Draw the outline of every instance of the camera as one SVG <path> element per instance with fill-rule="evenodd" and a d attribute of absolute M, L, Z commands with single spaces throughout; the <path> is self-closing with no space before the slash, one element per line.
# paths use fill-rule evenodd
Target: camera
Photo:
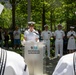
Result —
<path fill-rule="evenodd" d="M 73 34 L 70 35 L 73 36 Z"/>

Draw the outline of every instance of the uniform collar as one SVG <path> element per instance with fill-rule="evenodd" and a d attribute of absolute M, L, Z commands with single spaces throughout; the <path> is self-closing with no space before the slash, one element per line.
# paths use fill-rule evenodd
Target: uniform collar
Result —
<path fill-rule="evenodd" d="M 32 32 L 35 32 L 35 30 L 34 28 Z M 31 32 L 29 28 L 28 30 L 30 32 Z"/>
<path fill-rule="evenodd" d="M 49 30 L 43 30 L 47 32 Z"/>

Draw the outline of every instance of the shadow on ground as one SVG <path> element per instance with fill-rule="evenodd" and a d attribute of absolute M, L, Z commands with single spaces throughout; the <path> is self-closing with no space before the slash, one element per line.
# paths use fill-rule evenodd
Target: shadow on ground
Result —
<path fill-rule="evenodd" d="M 52 75 L 53 72 L 55 68 L 57 63 L 59 62 L 57 61 L 61 58 L 57 57 L 59 58 L 54 58 L 49 60 L 47 57 L 44 61 L 45 61 L 45 67 L 44 65 L 45 69 L 44 73 L 46 73 L 48 75 Z"/>

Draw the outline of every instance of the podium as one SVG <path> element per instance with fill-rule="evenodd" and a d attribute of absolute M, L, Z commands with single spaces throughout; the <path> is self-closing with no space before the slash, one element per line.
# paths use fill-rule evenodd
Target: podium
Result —
<path fill-rule="evenodd" d="M 45 45 L 43 42 L 31 42 L 33 41 L 29 42 L 28 41 L 25 43 L 24 52 L 24 57 L 25 61 L 28 66 L 29 71 L 29 75 L 43 75 L 43 56 Z"/>

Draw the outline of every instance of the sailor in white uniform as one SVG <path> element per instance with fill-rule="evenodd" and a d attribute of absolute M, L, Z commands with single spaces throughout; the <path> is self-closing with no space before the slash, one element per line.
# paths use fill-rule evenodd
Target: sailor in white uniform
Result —
<path fill-rule="evenodd" d="M 66 55 L 61 57 L 52 75 L 76 75 L 76 52 L 74 53 L 68 54 Z"/>
<path fill-rule="evenodd" d="M 31 41 L 35 42 L 39 41 L 39 35 L 38 31 L 35 30 L 34 27 L 35 22 L 28 22 L 29 28 L 29 29 L 24 32 L 24 39 L 27 41 Z"/>
<path fill-rule="evenodd" d="M 58 30 L 56 30 L 54 34 L 55 38 L 55 57 L 59 56 L 58 55 L 59 50 L 60 52 L 60 58 L 63 54 L 63 39 L 65 35 L 64 31 L 62 29 L 62 25 L 60 23 L 58 26 Z"/>
<path fill-rule="evenodd" d="M 70 53 L 74 52 L 74 51 L 76 48 L 75 37 L 76 39 L 76 34 L 74 30 L 74 27 L 72 26 L 70 26 L 70 30 L 67 34 L 68 42 L 67 50 L 68 48 L 69 52 Z"/>
<path fill-rule="evenodd" d="M 0 75 L 29 75 L 29 73 L 27 65 L 25 62 L 23 57 L 17 53 L 16 53 L 12 51 L 8 51 L 1 48 L 0 49 Z"/>
<path fill-rule="evenodd" d="M 52 32 L 48 30 L 48 25 L 44 25 L 45 29 L 46 30 L 42 31 L 41 36 L 44 41 L 46 45 L 46 49 L 48 54 L 47 53 L 49 59 L 50 57 L 50 39 L 52 36 Z M 45 54 L 45 50 L 44 53 Z M 45 55 L 43 56 L 45 57 Z"/>

